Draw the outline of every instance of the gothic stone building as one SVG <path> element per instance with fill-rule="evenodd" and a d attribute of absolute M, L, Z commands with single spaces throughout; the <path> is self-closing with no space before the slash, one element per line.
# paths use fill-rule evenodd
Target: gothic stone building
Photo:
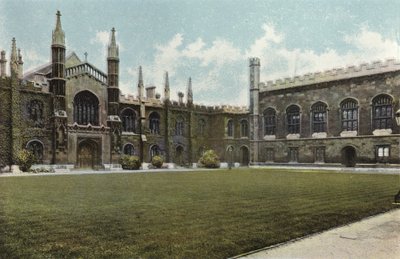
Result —
<path fill-rule="evenodd" d="M 385 63 L 377 62 L 353 67 L 334 69 L 321 73 L 317 73 L 265 83 L 260 83 L 260 60 L 253 57 L 250 61 L 250 122 L 251 136 L 250 145 L 252 163 L 319 163 L 343 165 L 350 166 L 366 164 L 399 164 L 399 148 L 400 132 L 395 120 L 395 115 L 399 107 L 398 98 L 400 94 L 400 64 L 388 59 Z"/>
<path fill-rule="evenodd" d="M 245 164 L 324 164 L 328 165 L 399 164 L 399 128 L 396 124 L 394 118 L 400 92 L 400 65 L 392 60 L 342 69 L 338 69 L 265 83 L 260 82 L 260 62 L 258 58 L 250 58 L 250 107 L 219 106 L 215 107 L 193 104 L 192 82 L 189 78 L 186 99 L 180 92 L 178 101 L 171 100 L 168 73 L 165 74 L 164 92 L 162 97 L 156 93 L 154 86 L 144 87 L 142 71 L 139 67 L 138 96 L 121 95 L 119 88 L 119 55 L 114 28 L 111 32 L 107 58 L 107 73 L 103 72 L 85 60 L 81 60 L 74 52 L 66 55 L 65 38 L 58 11 L 55 28 L 52 34 L 51 61 L 29 73 L 24 74 L 22 56 L 13 38 L 9 63 L 10 73 L 6 73 L 7 62 L 5 52 L 1 51 L 0 62 L 0 159 L 2 164 L 13 165 L 18 150 L 29 149 L 34 153 L 39 166 L 52 166 L 56 168 L 119 168 L 119 160 L 122 154 L 137 154 L 143 162 L 149 162 L 154 154 L 162 155 L 167 163 L 179 165 L 193 165 L 205 149 L 215 149 L 222 161 Z"/>
<path fill-rule="evenodd" d="M 155 93 L 155 86 L 144 88 L 142 72 L 139 67 L 138 97 L 120 95 L 119 84 L 119 54 L 114 28 L 111 32 L 107 58 L 107 73 L 101 71 L 93 65 L 80 59 L 74 52 L 66 56 L 65 36 L 61 26 L 60 12 L 57 12 L 56 25 L 52 33 L 51 61 L 29 73 L 24 74 L 22 56 L 13 38 L 9 67 L 10 73 L 6 73 L 7 62 L 4 51 L 1 52 L 0 105 L 0 158 L 4 164 L 14 164 L 17 151 L 25 148 L 31 150 L 35 155 L 37 162 L 40 166 L 53 165 L 57 168 L 118 168 L 119 160 L 122 154 L 138 155 L 143 162 L 150 162 L 152 156 L 157 154 L 163 156 L 166 162 L 181 165 L 190 165 L 196 162 L 205 149 L 215 149 L 223 161 L 237 162 L 244 164 L 249 164 L 249 133 L 248 110 L 244 107 L 221 106 L 211 107 L 193 104 L 192 84 L 189 78 L 187 96 L 185 102 L 183 93 L 179 93 L 179 101 L 171 101 L 168 74 L 165 75 L 164 96 Z"/>

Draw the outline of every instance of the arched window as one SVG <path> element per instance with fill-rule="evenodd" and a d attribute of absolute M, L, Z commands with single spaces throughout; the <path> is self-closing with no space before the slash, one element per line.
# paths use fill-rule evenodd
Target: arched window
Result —
<path fill-rule="evenodd" d="M 300 110 L 299 106 L 296 105 L 292 105 L 288 107 L 286 111 L 287 117 L 287 130 L 289 134 L 299 134 L 300 132 Z"/>
<path fill-rule="evenodd" d="M 126 155 L 135 155 L 135 149 L 133 145 L 129 143 L 127 144 L 125 144 L 123 149 L 123 153 Z"/>
<path fill-rule="evenodd" d="M 229 121 L 228 119 L 227 128 L 227 136 L 229 137 L 233 137 L 234 133 L 234 128 L 233 121 L 231 118 Z"/>
<path fill-rule="evenodd" d="M 249 132 L 248 127 L 248 121 L 246 120 L 242 120 L 240 123 L 241 133 L 241 137 L 248 137 L 249 133 L 248 135 Z"/>
<path fill-rule="evenodd" d="M 151 134 L 160 134 L 160 115 L 156 112 L 152 112 L 149 117 L 149 127 Z"/>
<path fill-rule="evenodd" d="M 312 131 L 316 133 L 321 132 L 326 132 L 327 112 L 327 106 L 325 103 L 321 102 L 316 102 L 318 103 L 313 104 L 311 108 L 312 112 Z"/>
<path fill-rule="evenodd" d="M 43 102 L 42 102 L 38 100 L 33 100 L 31 101 L 30 101 L 27 108 L 28 110 L 28 117 L 33 123 L 34 127 L 43 127 Z"/>
<path fill-rule="evenodd" d="M 136 122 L 136 113 L 131 109 L 124 109 L 121 115 L 122 124 L 122 128 L 124 132 L 135 132 L 136 130 L 135 126 Z"/>
<path fill-rule="evenodd" d="M 176 120 L 175 130 L 176 134 L 176 135 L 180 136 L 184 135 L 184 120 L 183 118 L 179 116 Z"/>
<path fill-rule="evenodd" d="M 372 110 L 373 114 L 372 113 L 373 123 L 373 129 L 391 129 L 392 127 L 392 120 L 393 114 L 392 99 L 390 96 L 383 94 L 374 98 L 372 102 L 373 106 Z"/>
<path fill-rule="evenodd" d="M 200 119 L 198 123 L 198 132 L 200 136 L 204 136 L 205 134 L 205 126 L 206 124 L 204 119 Z"/>
<path fill-rule="evenodd" d="M 160 153 L 160 149 L 158 145 L 153 145 L 150 150 L 150 157 L 152 158 L 153 156 L 160 155 L 161 151 Z"/>
<path fill-rule="evenodd" d="M 276 112 L 273 108 L 269 108 L 265 110 L 263 115 L 264 119 L 264 135 L 275 135 L 276 129 Z"/>
<path fill-rule="evenodd" d="M 90 123 L 92 125 L 99 125 L 99 101 L 97 97 L 92 93 L 88 91 L 81 91 L 75 96 L 74 101 L 74 122 L 75 122 L 81 125 L 86 125 Z"/>
<path fill-rule="evenodd" d="M 33 154 L 35 158 L 35 163 L 39 164 L 43 162 L 43 145 L 40 141 L 34 140 L 29 142 L 28 141 L 27 147 L 26 145 L 27 150 L 31 151 Z"/>
<path fill-rule="evenodd" d="M 347 99 L 342 102 L 340 106 L 341 108 L 342 131 L 357 131 L 358 129 L 358 104 L 356 100 L 352 99 Z"/>

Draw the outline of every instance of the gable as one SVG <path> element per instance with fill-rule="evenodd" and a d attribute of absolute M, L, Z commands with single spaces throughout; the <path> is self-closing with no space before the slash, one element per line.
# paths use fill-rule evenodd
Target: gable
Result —
<path fill-rule="evenodd" d="M 76 66 L 82 63 L 82 62 L 76 54 L 77 53 L 73 52 L 66 57 L 65 67 L 68 68 L 75 66 Z"/>

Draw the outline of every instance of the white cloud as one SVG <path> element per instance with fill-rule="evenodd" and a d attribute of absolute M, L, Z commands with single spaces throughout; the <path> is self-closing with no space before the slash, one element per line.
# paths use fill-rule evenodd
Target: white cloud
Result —
<path fill-rule="evenodd" d="M 25 49 L 27 50 L 22 49 L 21 52 L 24 63 L 24 70 L 28 72 L 29 71 L 36 68 L 41 65 L 46 64 L 48 61 L 49 63 L 49 58 L 41 55 L 35 50 L 31 49 Z"/>
<path fill-rule="evenodd" d="M 288 77 L 340 67 L 396 56 L 399 45 L 395 40 L 383 37 L 380 33 L 371 31 L 363 26 L 355 35 L 344 35 L 342 44 L 347 44 L 348 51 L 343 52 L 330 48 L 318 52 L 312 49 L 290 49 L 286 47 L 284 34 L 276 29 L 274 25 L 266 23 L 262 26 L 263 33 L 257 38 L 245 49 L 240 49 L 227 39 L 218 38 L 208 44 L 201 38 L 187 42 L 183 34 L 177 33 L 166 43 L 156 45 L 153 62 L 143 65 L 143 72 L 145 85 L 154 85 L 158 86 L 157 92 L 163 93 L 162 88 L 164 84 L 164 70 L 169 72 L 171 91 L 171 97 L 175 100 L 177 91 L 184 91 L 186 96 L 187 78 L 192 75 L 195 102 L 213 104 L 212 99 L 235 105 L 248 105 L 248 67 L 245 63 L 249 57 L 259 57 L 261 61 L 261 81 L 275 80 L 284 77 Z M 132 76 L 132 84 L 136 87 L 138 72 L 138 68 L 128 68 L 127 73 Z M 104 40 L 104 34 L 98 34 L 98 41 Z M 122 86 L 120 90 L 126 89 L 131 91 L 135 88 Z M 200 94 L 205 97 L 202 99 L 195 99 Z M 220 94 L 222 98 L 214 98 Z"/>

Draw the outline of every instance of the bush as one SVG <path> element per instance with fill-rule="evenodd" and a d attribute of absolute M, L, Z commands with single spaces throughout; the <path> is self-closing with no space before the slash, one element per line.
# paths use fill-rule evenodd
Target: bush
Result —
<path fill-rule="evenodd" d="M 220 166 L 220 161 L 218 156 L 214 150 L 207 150 L 207 152 L 206 150 L 200 159 L 199 158 L 198 164 L 199 162 L 199 167 L 214 168 L 219 168 Z"/>
<path fill-rule="evenodd" d="M 124 155 L 123 155 L 120 160 L 120 164 L 121 164 L 123 169 L 130 170 L 136 170 L 140 168 L 141 164 L 140 159 L 138 156 Z"/>
<path fill-rule="evenodd" d="M 161 168 L 163 164 L 163 162 L 164 162 L 162 157 L 157 155 L 155 156 L 153 156 L 151 162 L 152 165 L 157 168 Z"/>
<path fill-rule="evenodd" d="M 32 165 L 36 162 L 34 154 L 30 151 L 25 149 L 23 149 L 19 151 L 16 156 L 16 163 L 19 167 L 21 171 L 26 172 L 28 172 Z"/>

